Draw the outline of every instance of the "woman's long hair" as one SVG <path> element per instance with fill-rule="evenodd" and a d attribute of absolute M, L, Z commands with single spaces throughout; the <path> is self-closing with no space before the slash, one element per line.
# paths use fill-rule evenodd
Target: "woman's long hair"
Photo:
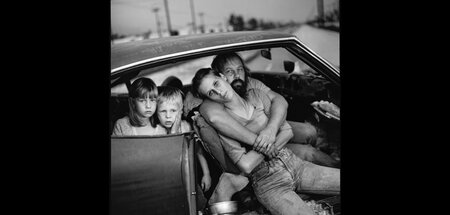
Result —
<path fill-rule="evenodd" d="M 198 70 L 192 80 L 191 89 L 192 94 L 196 97 L 199 98 L 204 99 L 205 97 L 205 96 L 198 92 L 198 87 L 199 89 L 202 80 L 205 76 L 211 73 L 212 74 L 216 76 L 220 77 L 220 73 L 210 68 L 202 68 Z"/>

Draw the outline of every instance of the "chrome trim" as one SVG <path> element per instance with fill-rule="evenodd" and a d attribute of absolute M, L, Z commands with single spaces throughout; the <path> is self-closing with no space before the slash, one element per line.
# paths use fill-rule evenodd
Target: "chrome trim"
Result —
<path fill-rule="evenodd" d="M 340 70 L 338 69 L 333 65 L 325 59 L 312 50 L 304 44 L 297 38 L 294 38 L 295 42 L 296 41 L 303 46 L 302 48 L 311 53 L 313 54 L 310 56 L 314 56 L 317 59 L 322 62 L 328 67 L 337 75 L 340 77 Z"/>
<path fill-rule="evenodd" d="M 291 36 L 293 37 L 280 38 L 274 39 L 270 39 L 254 41 L 237 43 L 215 46 L 204 48 L 196 49 L 188 51 L 180 52 L 172 54 L 160 56 L 136 62 L 119 67 L 115 68 L 116 69 L 111 70 L 111 75 L 121 70 L 123 70 L 137 65 L 146 63 L 166 58 L 176 57 L 177 56 L 186 55 L 192 53 L 201 52 L 216 49 L 226 48 L 230 47 L 246 45 L 250 45 L 260 43 L 272 42 L 287 41 L 294 39 L 298 41 L 297 37 Z"/>

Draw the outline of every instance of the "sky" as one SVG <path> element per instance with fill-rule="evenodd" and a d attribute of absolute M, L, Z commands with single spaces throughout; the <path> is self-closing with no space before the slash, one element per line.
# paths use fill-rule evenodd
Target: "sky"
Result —
<path fill-rule="evenodd" d="M 287 22 L 291 21 L 298 22 L 303 22 L 317 15 L 317 0 L 167 0 L 170 17 L 170 22 L 173 30 L 181 28 L 187 28 L 192 21 L 191 2 L 193 3 L 195 14 L 195 20 L 198 27 L 202 22 L 207 26 L 214 26 L 225 25 L 227 20 L 231 14 L 241 15 L 245 21 L 251 18 L 261 19 L 265 21 L 282 22 Z M 140 34 L 148 31 L 157 32 L 156 15 L 158 15 L 163 30 L 167 28 L 167 21 L 164 4 L 164 0 L 111 0 L 111 24 L 112 32 L 117 34 L 126 35 Z M 325 9 L 333 8 L 340 0 L 323 0 Z M 159 7 L 159 11 L 155 14 L 152 10 Z M 200 13 L 203 13 L 203 19 L 200 18 Z"/>

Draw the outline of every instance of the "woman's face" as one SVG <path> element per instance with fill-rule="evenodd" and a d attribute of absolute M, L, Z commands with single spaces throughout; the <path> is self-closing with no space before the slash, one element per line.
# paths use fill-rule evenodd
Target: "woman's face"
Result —
<path fill-rule="evenodd" d="M 235 93 L 235 92 L 224 76 L 219 77 L 214 75 L 215 74 L 209 74 L 205 76 L 204 76 L 200 84 L 198 89 L 199 93 L 214 101 L 221 103 L 224 103 L 230 101 L 233 97 Z"/>
<path fill-rule="evenodd" d="M 150 98 L 148 94 L 143 98 L 137 98 L 133 99 L 138 115 L 142 117 L 143 118 L 148 118 L 152 116 L 155 112 L 156 108 L 156 104 L 157 100 L 156 98 L 151 97 Z"/>

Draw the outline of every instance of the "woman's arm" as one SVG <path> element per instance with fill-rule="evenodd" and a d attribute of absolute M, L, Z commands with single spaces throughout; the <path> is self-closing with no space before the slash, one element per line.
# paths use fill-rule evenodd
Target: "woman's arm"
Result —
<path fill-rule="evenodd" d="M 246 175 L 250 174 L 253 169 L 260 163 L 263 162 L 264 158 L 264 156 L 256 151 L 251 150 L 244 154 L 243 154 L 241 158 L 237 163 L 238 168 Z"/>
<path fill-rule="evenodd" d="M 256 139 L 257 135 L 242 125 L 233 118 L 230 114 L 225 111 L 223 104 L 219 103 L 205 99 L 199 109 L 200 113 L 207 122 L 223 135 L 233 139 L 251 146 L 253 145 Z"/>

